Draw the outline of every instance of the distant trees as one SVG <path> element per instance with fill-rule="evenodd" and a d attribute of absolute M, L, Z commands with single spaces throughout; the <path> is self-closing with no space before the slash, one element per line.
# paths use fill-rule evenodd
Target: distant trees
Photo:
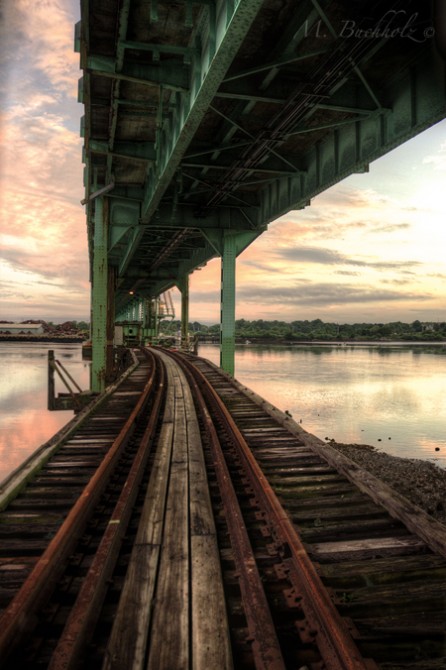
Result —
<path fill-rule="evenodd" d="M 261 319 L 252 321 L 240 319 L 235 322 L 236 338 L 241 341 L 246 340 L 264 342 L 278 341 L 283 342 L 316 341 L 377 341 L 382 340 L 399 341 L 439 341 L 446 340 L 446 322 L 427 323 L 417 320 L 409 324 L 398 321 L 385 324 L 381 323 L 374 324 L 368 323 L 342 324 L 330 322 L 324 322 L 320 319 L 288 322 L 275 320 L 269 321 Z M 204 337 L 218 337 L 220 329 L 219 324 L 208 326 L 195 321 L 189 324 L 189 331 Z M 164 334 L 174 334 L 181 328 L 180 320 L 170 321 L 161 321 L 161 329 Z"/>

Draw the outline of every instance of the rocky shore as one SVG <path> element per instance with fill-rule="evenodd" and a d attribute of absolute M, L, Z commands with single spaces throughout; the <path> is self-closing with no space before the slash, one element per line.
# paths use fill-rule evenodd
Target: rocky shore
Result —
<path fill-rule="evenodd" d="M 412 502 L 417 505 L 441 523 L 446 524 L 446 471 L 429 462 L 416 459 L 408 459 L 392 456 L 380 451 L 369 445 L 353 444 L 344 444 L 330 441 L 330 445 L 393 488 Z"/>

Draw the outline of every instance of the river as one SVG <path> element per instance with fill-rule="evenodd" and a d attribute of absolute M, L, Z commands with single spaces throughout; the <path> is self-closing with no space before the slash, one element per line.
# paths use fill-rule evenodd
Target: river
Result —
<path fill-rule="evenodd" d="M 334 438 L 337 442 L 368 444 L 394 455 L 429 460 L 446 469 L 446 346 L 399 345 L 341 346 L 335 345 L 282 347 L 242 345 L 236 349 L 236 378 L 284 411 L 288 411 L 302 427 L 324 440 Z M 36 449 L 73 417 L 73 412 L 47 411 L 47 349 L 54 349 L 56 358 L 60 360 L 83 389 L 89 387 L 89 363 L 82 360 L 80 344 L 0 343 L 0 482 Z M 219 358 L 218 346 L 200 345 L 198 354 L 218 364 Z M 59 386 L 58 391 L 66 390 Z"/>
<path fill-rule="evenodd" d="M 73 411 L 47 411 L 48 350 L 53 349 L 56 357 L 66 368 L 81 388 L 85 390 L 89 388 L 89 363 L 82 360 L 81 344 L 29 343 L 0 342 L 0 482 L 17 467 L 38 447 L 49 439 L 74 416 Z M 56 392 L 67 392 L 56 376 Z"/>

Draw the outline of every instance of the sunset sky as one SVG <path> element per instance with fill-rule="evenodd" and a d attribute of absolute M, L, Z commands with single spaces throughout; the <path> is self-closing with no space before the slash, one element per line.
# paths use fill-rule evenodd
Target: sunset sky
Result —
<path fill-rule="evenodd" d="M 446 181 L 446 121 L 442 122 L 371 165 L 369 173 L 353 176 L 314 199 L 310 207 L 290 213 L 270 225 L 267 231 L 239 257 L 237 269 L 237 318 L 294 320 L 319 318 L 332 322 L 446 321 L 446 227 L 444 221 Z M 89 319 L 90 288 L 88 278 L 87 238 L 84 210 L 80 203 L 83 196 L 81 149 L 78 124 L 84 108 L 77 101 L 77 83 L 80 76 L 78 55 L 73 50 L 74 23 L 79 19 L 79 0 L 5 0 L 0 38 L 2 113 L 2 153 L 0 167 L 1 222 L 0 231 L 0 319 L 17 320 L 42 318 L 48 320 Z M 213 324 L 219 321 L 220 263 L 217 259 L 191 277 L 191 319 Z"/>

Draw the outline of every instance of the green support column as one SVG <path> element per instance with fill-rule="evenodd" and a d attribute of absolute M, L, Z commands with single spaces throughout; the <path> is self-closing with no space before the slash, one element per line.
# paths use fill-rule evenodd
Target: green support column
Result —
<path fill-rule="evenodd" d="M 178 286 L 181 293 L 181 347 L 188 350 L 189 333 L 188 329 L 189 323 L 189 275 L 187 274 L 181 277 L 178 283 Z"/>
<path fill-rule="evenodd" d="M 91 379 L 91 388 L 93 392 L 101 392 L 105 389 L 106 381 L 107 337 L 107 322 L 108 268 L 107 254 L 108 204 L 106 199 L 100 196 L 95 199 L 94 230 L 94 242 L 92 288 L 92 356 Z"/>
<path fill-rule="evenodd" d="M 236 276 L 236 236 L 231 234 L 226 234 L 223 241 L 223 246 L 221 278 L 221 311 L 220 334 L 220 367 L 225 371 L 233 376 L 235 367 L 235 298 Z"/>
<path fill-rule="evenodd" d="M 114 381 L 114 349 L 115 314 L 115 299 L 116 277 L 116 272 L 115 268 L 108 266 L 108 273 L 107 304 L 107 342 L 106 365 L 106 384 L 110 383 Z"/>

